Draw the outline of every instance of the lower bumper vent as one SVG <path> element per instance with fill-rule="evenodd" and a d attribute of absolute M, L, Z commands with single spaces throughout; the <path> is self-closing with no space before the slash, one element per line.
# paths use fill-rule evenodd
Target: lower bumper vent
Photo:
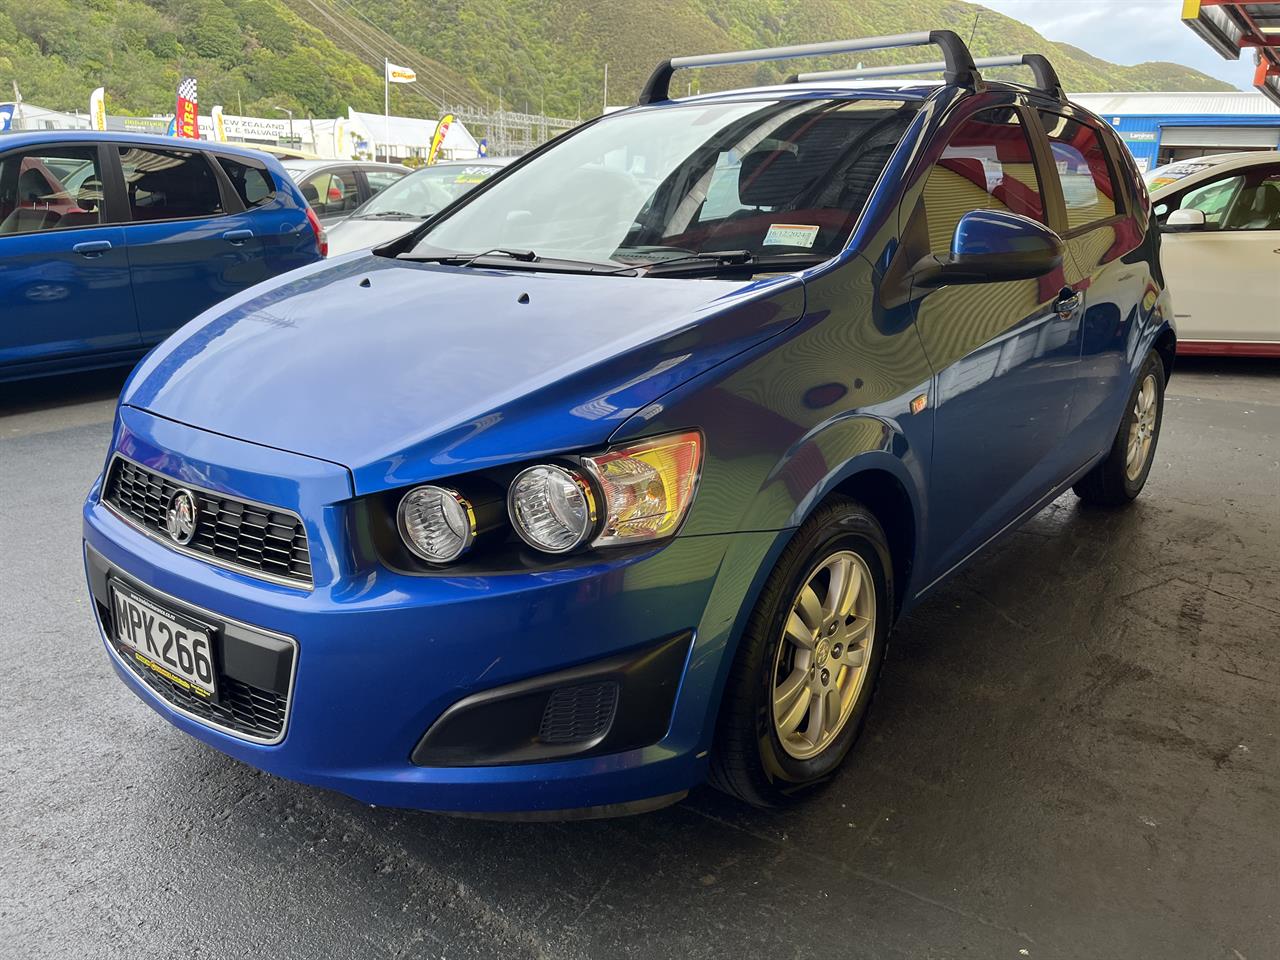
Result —
<path fill-rule="evenodd" d="M 611 726 L 617 708 L 619 688 L 617 682 L 607 681 L 556 689 L 549 698 L 543 714 L 538 737 L 544 743 L 560 745 L 588 742 L 602 737 Z"/>

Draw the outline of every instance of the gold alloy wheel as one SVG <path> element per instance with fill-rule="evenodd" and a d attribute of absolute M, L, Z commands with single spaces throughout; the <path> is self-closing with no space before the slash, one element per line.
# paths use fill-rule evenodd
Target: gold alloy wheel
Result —
<path fill-rule="evenodd" d="M 775 731 L 786 753 L 800 761 L 818 756 L 841 732 L 849 720 L 867 677 L 875 637 L 876 605 L 875 583 L 866 562 L 856 553 L 845 550 L 831 555 L 813 571 L 794 599 L 773 664 L 772 713 Z"/>
<path fill-rule="evenodd" d="M 1138 478 L 1146 463 L 1154 438 L 1157 408 L 1156 395 L 1157 388 L 1154 374 L 1148 374 L 1144 379 L 1139 389 L 1134 406 L 1134 418 L 1129 431 L 1125 468 L 1127 479 L 1132 482 Z"/>

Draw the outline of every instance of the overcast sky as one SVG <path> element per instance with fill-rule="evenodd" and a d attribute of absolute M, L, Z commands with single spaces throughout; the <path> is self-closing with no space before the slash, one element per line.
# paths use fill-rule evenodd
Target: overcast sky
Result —
<path fill-rule="evenodd" d="M 1245 90 L 1252 90 L 1252 55 L 1246 51 L 1239 61 L 1224 60 L 1180 21 L 1181 0 L 981 0 L 981 5 L 1026 23 L 1050 40 L 1072 43 L 1091 54 L 1113 62 L 1129 65 L 1145 61 L 1165 60 L 1193 67 Z"/>

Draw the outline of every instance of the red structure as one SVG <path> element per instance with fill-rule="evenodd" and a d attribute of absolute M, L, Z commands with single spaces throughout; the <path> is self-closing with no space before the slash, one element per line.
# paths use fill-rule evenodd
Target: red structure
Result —
<path fill-rule="evenodd" d="M 1184 0 L 1182 18 L 1185 23 L 1226 59 L 1239 59 L 1241 51 L 1254 49 L 1257 66 L 1254 81 L 1255 87 L 1276 104 L 1280 106 L 1280 2 L 1235 2 L 1231 0 Z"/>

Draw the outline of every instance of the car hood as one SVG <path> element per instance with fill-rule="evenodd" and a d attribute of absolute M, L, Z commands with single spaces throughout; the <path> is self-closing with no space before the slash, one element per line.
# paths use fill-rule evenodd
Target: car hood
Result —
<path fill-rule="evenodd" d="M 400 237 L 421 225 L 421 220 L 401 219 L 370 219 L 350 217 L 328 228 L 329 254 L 332 257 L 368 249 Z"/>
<path fill-rule="evenodd" d="M 748 282 L 543 273 L 416 264 L 365 254 L 304 268 L 236 296 L 192 321 L 149 355 L 126 384 L 122 402 L 175 421 L 248 441 L 335 462 L 350 468 L 357 493 L 365 493 L 469 470 L 601 444 L 633 413 L 685 381 L 796 322 L 804 312 L 803 283 L 793 274 Z"/>

